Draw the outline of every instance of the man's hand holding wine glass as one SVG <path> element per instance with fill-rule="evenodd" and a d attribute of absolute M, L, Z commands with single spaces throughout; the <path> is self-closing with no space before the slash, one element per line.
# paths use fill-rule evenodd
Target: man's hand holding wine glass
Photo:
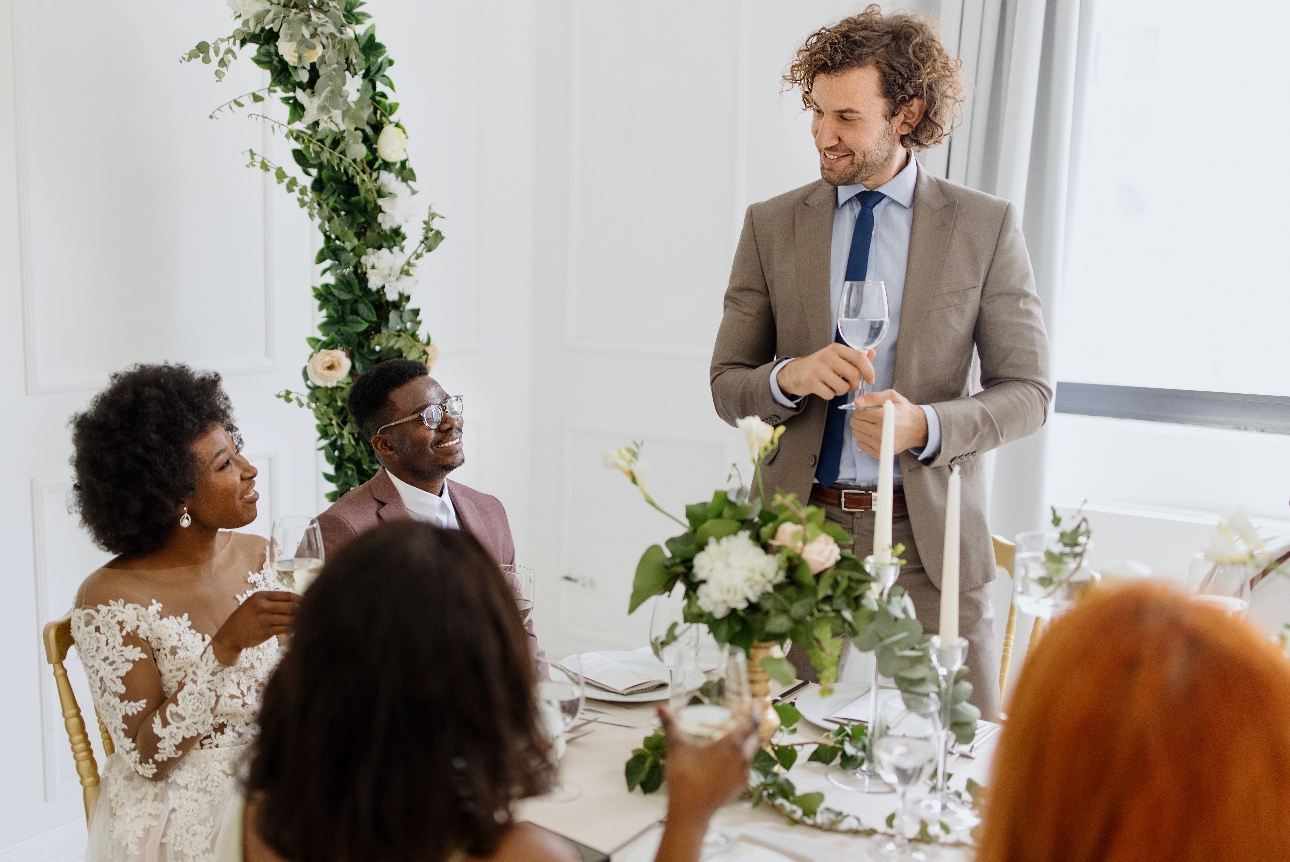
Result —
<path fill-rule="evenodd" d="M 874 382 L 875 376 L 872 360 L 875 354 L 874 350 L 861 351 L 840 343 L 834 342 L 816 352 L 789 362 L 780 370 L 776 380 L 782 392 L 795 398 L 813 394 L 827 401 L 837 396 L 857 390 L 862 380 L 870 383 Z"/>

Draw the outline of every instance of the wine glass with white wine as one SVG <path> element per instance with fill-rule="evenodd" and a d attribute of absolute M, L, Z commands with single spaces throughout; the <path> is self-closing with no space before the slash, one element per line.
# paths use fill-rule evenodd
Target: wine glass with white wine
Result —
<path fill-rule="evenodd" d="M 740 649 L 731 647 L 723 665 L 707 675 L 707 681 L 676 713 L 677 726 L 692 743 L 703 745 L 716 741 L 738 727 L 752 714 L 753 704 L 748 674 L 746 654 Z"/>
<path fill-rule="evenodd" d="M 847 345 L 864 353 L 879 345 L 887 334 L 890 322 L 887 290 L 884 280 L 844 281 L 839 308 L 837 328 L 840 336 Z M 863 396 L 867 390 L 866 382 L 862 378 L 854 399 L 838 409 L 855 410 L 855 400 Z"/>
<path fill-rule="evenodd" d="M 565 735 L 577 722 L 585 705 L 586 687 L 581 654 L 573 654 L 560 661 L 557 667 L 553 667 L 548 680 L 539 681 L 537 685 L 538 700 L 556 725 L 553 729 Z M 582 791 L 578 785 L 562 782 L 552 788 L 547 798 L 555 802 L 570 802 L 580 797 Z"/>
<path fill-rule="evenodd" d="M 315 519 L 305 516 L 283 516 L 273 522 L 270 546 L 271 565 L 280 583 L 298 594 L 303 594 L 322 570 L 324 559 L 324 549 L 320 527 Z"/>

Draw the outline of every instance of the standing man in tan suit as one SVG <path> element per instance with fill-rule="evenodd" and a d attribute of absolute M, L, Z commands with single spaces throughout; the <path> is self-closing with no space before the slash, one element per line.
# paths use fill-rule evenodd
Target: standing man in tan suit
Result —
<path fill-rule="evenodd" d="M 1012 204 L 936 177 L 921 167 L 912 153 L 940 143 L 950 132 L 962 95 L 957 66 L 928 22 L 910 14 L 885 15 L 875 6 L 810 36 L 785 78 L 802 92 L 820 159 L 821 180 L 749 208 L 734 262 L 711 366 L 711 389 L 718 414 L 729 423 L 750 414 L 787 429 L 764 469 L 766 485 L 810 500 L 856 537 L 855 553 L 862 558 L 871 552 L 881 410 L 840 411 L 864 378 L 879 390 L 857 400 L 857 407 L 875 407 L 890 399 L 896 407 L 897 465 L 893 541 L 906 545 L 901 579 L 926 631 L 938 630 L 946 490 L 951 464 L 962 471 L 961 632 L 970 642 L 968 661 L 973 703 L 989 718 L 999 711 L 998 658 L 989 585 L 996 575 L 987 514 L 980 454 L 1040 428 L 1052 396 L 1045 329 L 1017 213 Z M 890 330 L 878 349 L 861 353 L 837 339 L 837 309 L 844 280 L 885 280 L 892 314 Z M 979 356 L 981 391 L 972 394 L 973 352 Z"/>

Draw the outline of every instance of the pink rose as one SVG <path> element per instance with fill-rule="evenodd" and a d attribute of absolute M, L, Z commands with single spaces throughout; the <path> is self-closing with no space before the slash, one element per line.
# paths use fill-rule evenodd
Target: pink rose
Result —
<path fill-rule="evenodd" d="M 803 560 L 807 562 L 811 573 L 815 575 L 836 564 L 841 559 L 841 551 L 836 541 L 828 533 L 823 533 L 800 549 L 799 553 Z"/>
<path fill-rule="evenodd" d="M 803 527 L 799 524 L 791 522 L 784 522 L 778 529 L 775 535 L 768 543 L 773 547 L 789 547 L 795 552 L 800 554 L 803 549 L 802 535 Z"/>

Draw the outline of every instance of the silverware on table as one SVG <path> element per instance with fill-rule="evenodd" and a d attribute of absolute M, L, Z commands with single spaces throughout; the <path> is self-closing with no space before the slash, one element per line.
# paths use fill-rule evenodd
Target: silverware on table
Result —
<path fill-rule="evenodd" d="M 602 724 L 632 729 L 636 727 L 635 725 L 624 723 L 617 721 L 613 721 L 599 715 L 596 715 L 589 718 L 588 721 L 595 722 Z"/>
<path fill-rule="evenodd" d="M 582 738 L 589 735 L 594 732 L 595 728 L 590 728 L 571 736 L 566 736 L 564 740 L 568 743 Z"/>
<path fill-rule="evenodd" d="M 650 823 L 616 846 L 608 851 L 606 855 L 611 856 L 628 846 L 650 831 L 666 822 L 666 816 Z"/>
<path fill-rule="evenodd" d="M 772 705 L 781 703 L 781 702 L 805 688 L 810 684 L 808 681 L 800 681 L 787 689 L 772 700 Z"/>

